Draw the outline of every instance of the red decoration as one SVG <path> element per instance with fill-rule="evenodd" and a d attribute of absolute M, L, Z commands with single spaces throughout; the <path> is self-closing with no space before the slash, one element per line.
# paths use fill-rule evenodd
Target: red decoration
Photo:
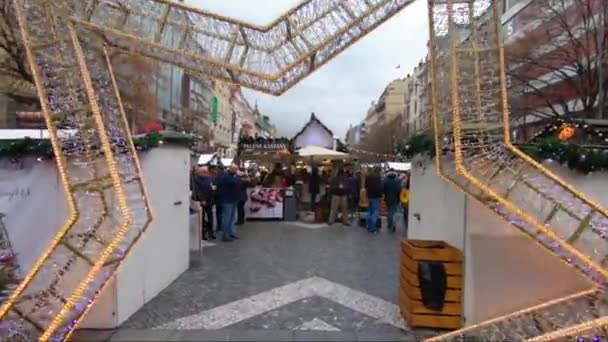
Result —
<path fill-rule="evenodd" d="M 162 124 L 160 122 L 156 121 L 148 123 L 145 127 L 145 131 L 149 134 L 153 132 L 159 132 L 163 130 Z"/>

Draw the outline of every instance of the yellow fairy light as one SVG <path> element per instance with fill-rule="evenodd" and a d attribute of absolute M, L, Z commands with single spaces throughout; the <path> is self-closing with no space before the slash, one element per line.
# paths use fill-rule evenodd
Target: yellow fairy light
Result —
<path fill-rule="evenodd" d="M 166 0 L 149 0 L 161 6 L 163 15 L 152 14 L 143 7 L 129 9 L 123 13 L 123 20 L 119 27 L 110 27 L 111 23 L 98 24 L 89 21 L 95 12 L 106 4 L 98 1 L 85 2 L 86 18 L 74 18 L 68 28 L 81 76 L 84 86 L 94 121 L 91 129 L 99 133 L 104 159 L 118 203 L 121 216 L 121 226 L 98 257 L 85 278 L 81 280 L 39 339 L 47 341 L 64 322 L 72 308 L 112 255 L 134 223 L 120 176 L 120 166 L 114 158 L 91 78 L 74 24 L 88 33 L 99 33 L 123 48 L 183 67 L 187 72 L 197 75 L 207 75 L 277 95 L 282 93 L 316 70 L 398 11 L 408 5 L 411 1 L 393 2 L 389 0 L 331 5 L 322 10 L 314 8 L 314 19 L 299 20 L 300 9 L 312 6 L 313 1 L 304 1 L 270 24 L 263 26 L 253 25 Z M 472 48 L 458 48 L 455 33 L 448 31 L 451 45 L 450 72 L 451 96 L 444 94 L 452 100 L 452 129 L 456 175 L 451 175 L 445 170 L 442 158 L 442 118 L 438 117 L 440 95 L 432 88 L 432 108 L 436 137 L 435 141 L 437 153 L 436 164 L 440 176 L 471 197 L 481 199 L 471 189 L 479 189 L 507 210 L 535 227 L 538 232 L 561 243 L 568 252 L 606 278 L 607 272 L 542 224 L 539 219 L 499 193 L 467 169 L 470 165 L 464 157 L 464 150 L 474 145 L 464 143 L 463 123 L 468 124 L 467 113 L 461 110 L 458 73 L 460 69 L 458 54 L 473 53 L 473 78 L 466 86 L 476 90 L 475 113 L 477 120 L 487 120 L 489 108 L 482 108 L 484 86 L 498 79 L 500 86 L 499 103 L 502 114 L 503 146 L 511 153 L 603 216 L 607 216 L 608 211 L 511 145 L 504 71 L 504 54 L 494 31 L 494 44 L 489 47 L 477 46 L 474 38 Z M 52 114 L 48 104 L 41 101 L 64 189 L 68 197 L 69 219 L 23 281 L 0 310 L 0 318 L 5 317 L 59 244 L 79 218 L 76 204 L 61 146 L 51 119 Z M 283 61 L 272 53 L 279 50 L 284 42 L 288 43 L 298 37 L 307 42 L 304 32 L 323 18 L 331 18 L 332 11 L 346 11 L 351 18 L 348 23 L 320 33 L 319 40 L 301 51 L 295 51 Z M 178 48 L 164 45 L 162 39 L 153 39 L 125 31 L 129 16 L 149 19 L 161 28 L 152 36 L 160 38 L 167 25 L 183 29 L 184 33 Z M 107 67 L 120 111 L 121 131 L 128 141 L 140 188 L 149 213 L 141 231 L 149 225 L 151 214 L 141 170 L 130 135 L 111 66 L 108 61 Z M 42 100 L 47 98 L 44 81 L 37 66 L 26 27 L 27 20 L 20 11 L 26 0 L 13 0 L 26 49 L 26 54 L 34 75 L 37 90 Z M 167 15 L 170 11 L 186 13 L 216 23 L 234 28 L 230 33 L 218 33 L 213 37 L 197 22 L 178 23 Z M 190 44 L 185 44 L 190 31 L 229 43 L 211 45 L 220 47 L 201 56 L 200 51 L 193 51 Z M 459 1 L 456 9 L 450 0 L 436 3 L 446 5 L 449 30 L 455 30 L 455 19 L 466 22 L 453 16 L 464 3 L 470 23 L 475 21 L 475 0 L 468 4 Z M 480 63 L 493 58 L 478 58 L 483 51 L 498 52 L 498 77 L 491 75 L 492 80 L 482 79 Z M 48 28 L 58 40 L 58 22 L 55 14 L 49 12 L 50 3 L 69 10 L 71 4 L 67 1 L 50 1 L 42 0 L 42 12 L 53 25 Z M 268 45 L 263 35 L 286 22 L 293 36 Z M 246 58 L 254 49 L 268 54 L 275 64 L 249 64 L 254 58 Z M 436 73 L 438 57 L 431 50 L 431 61 L 434 71 L 432 84 L 439 85 Z M 238 58 L 233 58 L 236 44 L 242 45 L 245 52 Z M 343 6 L 361 6 L 358 16 Z M 494 17 L 489 20 L 497 26 L 496 2 L 492 2 Z M 360 24 L 370 17 L 374 21 L 363 31 Z M 342 45 L 331 46 L 334 39 L 345 37 Z M 318 51 L 330 46 L 331 52 L 318 56 Z M 490 130 L 480 127 L 478 133 L 491 135 Z M 474 25 L 471 33 L 475 38 L 480 34 Z M 126 255 L 139 236 L 140 232 L 128 246 Z M 486 154 L 488 146 L 480 142 L 479 146 Z M 430 22 L 433 23 L 433 13 L 429 11 Z M 389 12 L 380 10 L 391 5 Z M 358 28 L 356 34 L 352 34 L 351 28 Z M 88 212 L 93 208 L 81 208 Z M 553 334 L 564 334 L 564 330 Z M 81 128 L 82 133 L 89 128 Z"/>
<path fill-rule="evenodd" d="M 96 95 L 91 80 L 91 76 L 86 65 L 85 57 L 74 25 L 70 23 L 68 26 L 69 33 L 77 59 L 78 64 L 86 92 L 96 125 L 98 130 L 102 148 L 112 182 L 114 191 L 116 192 L 118 204 L 121 215 L 121 224 L 117 233 L 111 242 L 102 253 L 100 257 L 85 278 L 71 295 L 61 310 L 44 333 L 40 336 L 40 341 L 47 341 L 62 323 L 65 317 L 83 295 L 88 285 L 97 275 L 106 262 L 113 253 L 132 223 L 131 213 L 130 212 L 112 149 L 108 137 L 99 106 L 96 99 Z"/>
<path fill-rule="evenodd" d="M 461 37 L 456 33 L 455 12 L 458 5 L 459 14 L 464 13 L 463 7 L 468 6 L 469 22 L 473 22 L 473 2 L 465 4 L 460 1 L 457 5 L 448 0 L 436 3 L 429 1 L 429 21 L 431 30 L 434 34 L 438 27 L 443 24 L 446 30 L 454 30 L 446 35 L 449 42 L 449 86 L 438 81 L 439 69 L 438 60 L 447 56 L 438 56 L 435 47 L 440 45 L 439 38 L 432 34 L 430 54 L 431 72 L 431 110 L 435 132 L 436 166 L 440 178 L 453 185 L 468 196 L 486 203 L 478 196 L 471 192 L 470 188 L 481 189 L 483 194 L 490 197 L 508 211 L 532 225 L 537 231 L 559 243 L 563 249 L 599 274 L 604 280 L 608 279 L 608 272 L 602 267 L 594 262 L 589 256 L 570 245 L 531 214 L 523 210 L 472 174 L 468 170 L 474 170 L 479 166 L 472 166 L 482 158 L 467 160 L 468 166 L 463 157 L 466 148 L 474 144 L 464 144 L 459 86 L 464 85 L 470 89 L 478 89 L 475 93 L 479 100 L 479 75 L 473 71 L 468 79 L 459 79 L 459 60 L 464 52 L 460 52 Z M 548 170 L 511 145 L 508 109 L 506 94 L 506 81 L 504 75 L 504 52 L 499 43 L 497 34 L 492 34 L 493 41 L 499 62 L 497 75 L 491 76 L 498 79 L 500 99 L 498 103 L 502 114 L 503 125 L 502 144 L 507 151 L 535 169 L 548 179 L 558 184 L 581 202 L 606 217 L 606 210 L 578 191 Z M 445 340 L 477 331 L 485 327 L 515 319 L 522 314 L 539 310 L 546 310 L 549 306 L 594 293 L 603 293 L 604 289 L 600 287 L 548 302 L 471 326 L 457 331 L 432 338 L 431 341 Z M 456 177 L 451 176 L 444 168 L 442 151 L 443 127 L 446 123 L 440 117 L 440 110 L 446 113 L 450 109 L 452 123 L 450 127 L 453 136 L 454 160 Z M 544 336 L 542 340 L 550 340 L 589 328 L 589 324 L 582 324 L 574 329 L 564 329 Z M 441 7 L 447 17 L 447 22 L 435 23 L 434 10 Z M 447 87 L 450 91 L 449 98 L 452 106 L 446 109 L 446 94 L 438 94 L 438 87 Z M 479 110 L 480 101 L 471 101 L 475 97 L 468 93 L 465 98 L 469 111 L 473 102 Z M 496 12 L 496 3 L 492 1 L 490 10 Z M 473 49 L 465 50 L 469 53 L 476 50 L 473 37 Z M 594 327 L 606 322 L 595 320 Z M 467 113 L 467 120 L 473 120 L 472 113 Z M 468 56 L 468 61 L 478 62 L 473 58 Z M 484 82 L 490 82 L 491 78 L 485 77 Z M 480 52 L 486 47 L 477 47 Z M 542 245 L 539 241 L 533 239 L 537 244 Z M 478 71 L 476 63 L 473 69 Z M 508 337 L 509 332 L 505 330 L 504 332 Z M 472 35 L 477 34 L 473 28 Z M 487 84 L 482 84 L 487 90 Z M 463 186 L 463 181 L 469 184 Z M 477 110 L 477 114 L 484 112 Z M 602 242 L 598 236 L 598 243 Z M 478 86 L 474 88 L 475 81 Z M 507 221 L 503 216 L 498 216 Z M 481 129 L 480 133 L 485 134 Z"/>
<path fill-rule="evenodd" d="M 55 156 L 56 164 L 64 191 L 67 195 L 66 198 L 68 206 L 68 220 L 64 224 L 49 246 L 24 278 L 19 285 L 12 293 L 0 309 L 0 319 L 3 319 L 39 271 L 54 250 L 77 220 L 79 214 L 76 208 L 75 200 L 70 188 L 66 164 L 61 146 L 58 138 L 56 134 L 56 128 L 52 118 L 52 113 L 46 100 L 48 98 L 38 66 L 35 64 L 28 33 L 25 28 L 25 24 L 19 0 L 13 0 L 20 33 L 24 43 L 27 60 L 34 79 L 36 88 L 40 97 L 41 108 L 48 128 L 49 137 Z"/>
<path fill-rule="evenodd" d="M 129 255 L 131 249 L 137 242 L 144 232 L 145 232 L 152 221 L 154 216 L 148 190 L 144 182 L 143 183 L 144 178 L 139 158 L 137 158 L 137 152 L 132 139 L 129 139 L 128 143 L 130 151 L 134 157 L 134 161 L 139 179 L 138 183 L 144 196 L 144 200 L 147 210 L 147 218 L 139 234 L 125 252 L 125 256 Z M 131 138 L 131 133 L 129 127 L 123 103 L 121 99 L 119 90 L 107 48 L 105 45 L 103 50 L 107 68 L 108 68 L 114 92 L 114 96 L 117 98 L 121 115 L 123 128 L 129 135 Z M 64 340 L 69 341 L 73 333 L 82 321 L 80 318 L 72 328 L 66 335 Z M 92 299 L 93 303 L 106 289 L 111 283 L 108 279 L 96 296 Z M 93 306 L 89 305 L 82 314 L 82 318 L 86 316 Z M 119 270 L 126 257 L 120 261 L 116 267 L 116 272 Z"/>

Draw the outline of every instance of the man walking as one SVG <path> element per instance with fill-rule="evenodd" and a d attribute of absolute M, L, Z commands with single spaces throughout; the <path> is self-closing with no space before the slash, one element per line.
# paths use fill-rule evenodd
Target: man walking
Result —
<path fill-rule="evenodd" d="M 240 188 L 240 181 L 236 174 L 238 170 L 237 165 L 233 164 L 229 167 L 228 171 L 223 173 L 220 177 L 218 183 L 218 192 L 221 204 L 221 213 L 223 236 L 222 241 L 229 242 L 237 238 L 233 232 L 233 227 L 237 204 L 239 200 Z"/>
<path fill-rule="evenodd" d="M 194 189 L 196 196 L 196 200 L 200 203 L 202 210 L 202 239 L 205 240 L 212 239 L 212 240 L 216 239 L 213 230 L 213 214 L 214 194 L 208 168 L 205 165 L 199 168 L 194 180 Z"/>
<path fill-rule="evenodd" d="M 378 233 L 377 223 L 379 219 L 380 211 L 380 203 L 383 191 L 382 182 L 380 172 L 381 172 L 380 168 L 376 167 L 370 174 L 366 176 L 366 181 L 365 181 L 367 197 L 368 197 L 368 205 L 367 224 L 368 232 L 373 233 Z"/>
<path fill-rule="evenodd" d="M 330 185 L 331 202 L 330 207 L 329 224 L 331 225 L 335 222 L 337 215 L 338 207 L 342 214 L 342 224 L 349 226 L 348 211 L 347 184 L 347 180 L 343 169 L 339 168 L 335 177 L 331 180 Z"/>
<path fill-rule="evenodd" d="M 388 228 L 390 232 L 394 233 L 396 229 L 395 224 L 394 217 L 398 209 L 400 203 L 401 181 L 397 176 L 397 174 L 391 170 L 385 178 L 383 184 L 383 190 L 385 198 L 386 203 L 388 208 L 388 216 L 387 218 Z"/>

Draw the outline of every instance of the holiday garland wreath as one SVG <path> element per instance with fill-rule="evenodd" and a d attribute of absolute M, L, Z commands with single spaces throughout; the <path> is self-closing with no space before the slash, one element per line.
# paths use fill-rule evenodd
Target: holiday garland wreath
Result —
<path fill-rule="evenodd" d="M 520 145 L 518 146 L 522 151 L 538 161 L 554 160 L 574 171 L 580 172 L 586 174 L 599 171 L 608 171 L 608 149 L 597 149 L 581 146 L 577 144 L 565 142 L 556 137 L 551 137 L 540 141 L 533 145 Z M 435 145 L 434 140 L 430 135 L 421 134 L 412 137 L 405 143 L 401 145 L 399 149 L 401 154 L 409 158 L 419 154 L 427 154 L 433 158 L 435 155 Z"/>
<path fill-rule="evenodd" d="M 0 140 L 0 158 L 4 158 L 17 159 L 29 156 L 34 157 L 39 157 L 52 158 L 54 154 L 50 140 L 46 139 L 42 139 L 22 138 L 24 139 Z M 179 143 L 190 146 L 194 140 L 192 136 L 187 134 L 168 132 L 160 132 L 154 131 L 145 135 L 133 137 L 133 143 L 138 151 L 145 151 L 159 146 L 164 141 L 169 141 Z"/>

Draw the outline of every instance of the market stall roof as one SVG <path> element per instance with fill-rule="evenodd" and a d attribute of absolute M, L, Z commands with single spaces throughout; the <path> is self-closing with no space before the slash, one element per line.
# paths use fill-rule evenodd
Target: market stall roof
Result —
<path fill-rule="evenodd" d="M 326 159 L 333 160 L 341 160 L 353 158 L 349 154 L 317 146 L 305 146 L 297 151 L 298 156 L 311 159 L 318 160 L 322 160 Z"/>
<path fill-rule="evenodd" d="M 411 169 L 411 163 L 407 162 L 386 162 L 388 169 L 392 169 L 392 170 L 404 172 L 405 171 L 410 171 Z"/>

